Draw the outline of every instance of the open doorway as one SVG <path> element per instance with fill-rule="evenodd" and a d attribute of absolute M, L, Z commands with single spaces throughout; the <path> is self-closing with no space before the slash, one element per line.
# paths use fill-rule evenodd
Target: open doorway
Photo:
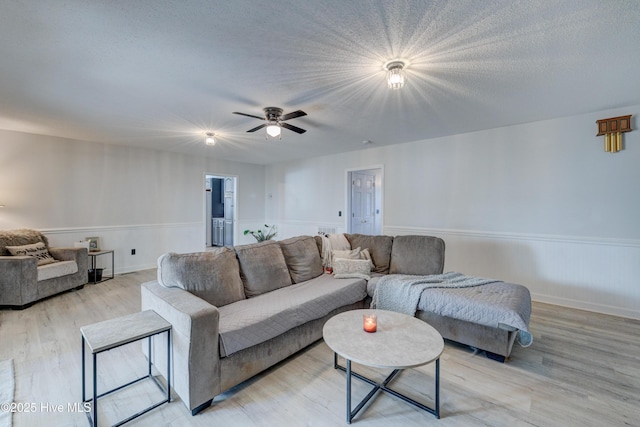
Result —
<path fill-rule="evenodd" d="M 382 222 L 383 214 L 382 203 L 383 171 L 382 167 L 375 167 L 367 169 L 347 171 L 347 199 L 348 212 L 347 227 L 348 233 L 357 234 L 378 235 L 382 234 Z"/>
<path fill-rule="evenodd" d="M 225 246 L 234 246 L 236 231 L 236 212 L 237 178 L 233 176 L 207 174 L 205 177 L 205 240 L 207 248 Z"/>

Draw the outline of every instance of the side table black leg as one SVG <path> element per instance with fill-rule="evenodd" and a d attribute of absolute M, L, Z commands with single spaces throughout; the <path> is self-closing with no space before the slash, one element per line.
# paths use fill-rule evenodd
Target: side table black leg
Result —
<path fill-rule="evenodd" d="M 148 339 L 148 377 L 151 378 L 152 376 L 152 342 L 151 344 L 152 337 L 150 336 L 146 339 Z"/>
<path fill-rule="evenodd" d="M 351 360 L 346 358 L 346 382 L 347 380 L 346 387 L 346 406 L 347 424 L 351 424 L 352 419 L 351 406 Z"/>
<path fill-rule="evenodd" d="M 82 348 L 81 352 L 82 356 L 82 362 L 81 364 L 82 368 L 82 403 L 86 403 L 85 377 L 85 340 L 83 335 L 82 338 Z"/>
<path fill-rule="evenodd" d="M 171 331 L 167 329 L 167 403 L 170 403 L 171 397 L 170 399 L 171 393 Z"/>
<path fill-rule="evenodd" d="M 91 270 L 93 273 L 93 283 L 95 286 L 97 279 L 97 275 L 95 269 L 96 260 L 96 256 L 90 256 L 91 260 Z"/>
<path fill-rule="evenodd" d="M 97 354 L 93 353 L 93 396 L 93 427 L 97 427 L 98 424 L 97 419 Z"/>

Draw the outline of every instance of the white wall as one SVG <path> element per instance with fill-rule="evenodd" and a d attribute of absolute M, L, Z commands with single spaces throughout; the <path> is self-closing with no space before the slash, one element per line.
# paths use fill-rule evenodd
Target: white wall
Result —
<path fill-rule="evenodd" d="M 74 241 L 90 236 L 100 236 L 102 247 L 115 250 L 115 271 L 119 273 L 154 267 L 158 256 L 167 251 L 186 252 L 203 250 L 205 245 L 204 201 L 204 181 L 206 172 L 238 176 L 238 242 L 251 242 L 242 233 L 243 228 L 264 221 L 264 166 L 223 161 L 154 150 L 95 143 L 9 131 L 0 132 L 0 203 L 7 206 L 0 209 L 0 229 L 33 228 L 43 230 L 53 246 L 72 246 Z M 99 257 L 108 270 L 111 263 Z M 132 249 L 136 249 L 136 255 L 130 255 Z"/>
<path fill-rule="evenodd" d="M 0 130 L 0 205 L 0 229 L 24 227 L 44 230 L 54 245 L 68 245 L 87 236 L 100 236 L 103 247 L 116 249 L 116 274 L 154 266 L 160 253 L 198 251 L 204 247 L 204 174 L 238 175 L 238 244 L 254 241 L 241 232 L 276 222 L 280 231 L 277 238 L 316 233 L 318 226 L 335 227 L 338 232 L 346 231 L 347 170 L 384 166 L 383 234 L 418 234 L 441 235 L 447 244 L 446 269 L 527 284 L 536 300 L 626 316 L 640 318 L 640 191 L 640 130 L 624 134 L 624 151 L 613 154 L 603 152 L 602 137 L 595 137 L 597 119 L 633 113 L 633 129 L 637 127 L 638 106 L 542 122 L 521 125 L 268 166 L 235 163 L 159 151 L 93 143 Z"/>
<path fill-rule="evenodd" d="M 632 128 L 636 128 L 640 105 L 632 107 L 391 146 L 268 166 L 266 170 L 266 212 L 268 220 L 279 225 L 281 238 L 303 233 L 314 234 L 318 226 L 331 224 L 344 232 L 348 214 L 339 219 L 337 212 L 346 208 L 346 171 L 384 164 L 384 234 L 429 234 L 443 237 L 447 245 L 445 269 L 513 281 L 528 286 L 536 300 L 626 316 L 640 318 L 640 131 L 624 134 L 624 150 L 614 154 L 603 152 L 603 137 L 597 137 L 596 119 L 634 114 Z"/>

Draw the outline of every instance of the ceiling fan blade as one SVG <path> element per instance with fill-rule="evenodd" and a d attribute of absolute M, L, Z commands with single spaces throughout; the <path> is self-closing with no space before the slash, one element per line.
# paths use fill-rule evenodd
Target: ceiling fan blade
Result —
<path fill-rule="evenodd" d="M 248 132 L 254 132 L 267 126 L 267 124 L 263 124 L 247 131 Z"/>
<path fill-rule="evenodd" d="M 299 134 L 302 134 L 306 132 L 306 130 L 286 123 L 280 123 L 281 127 L 288 129 L 295 132 Z"/>
<path fill-rule="evenodd" d="M 285 121 L 290 119 L 308 115 L 304 111 L 300 110 L 298 110 L 284 115 L 280 118 L 280 121 Z"/>
<path fill-rule="evenodd" d="M 258 119 L 263 120 L 265 120 L 265 117 L 262 117 L 249 114 L 238 112 L 233 112 L 233 114 L 236 114 L 241 115 Z"/>

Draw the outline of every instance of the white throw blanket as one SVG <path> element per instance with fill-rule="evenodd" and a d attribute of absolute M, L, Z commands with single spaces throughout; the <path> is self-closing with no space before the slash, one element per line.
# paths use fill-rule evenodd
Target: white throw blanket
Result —
<path fill-rule="evenodd" d="M 346 238 L 342 232 L 338 234 L 321 235 L 322 241 L 322 263 L 323 267 L 330 268 L 332 267 L 332 250 L 348 250 L 352 248 L 349 242 Z"/>

